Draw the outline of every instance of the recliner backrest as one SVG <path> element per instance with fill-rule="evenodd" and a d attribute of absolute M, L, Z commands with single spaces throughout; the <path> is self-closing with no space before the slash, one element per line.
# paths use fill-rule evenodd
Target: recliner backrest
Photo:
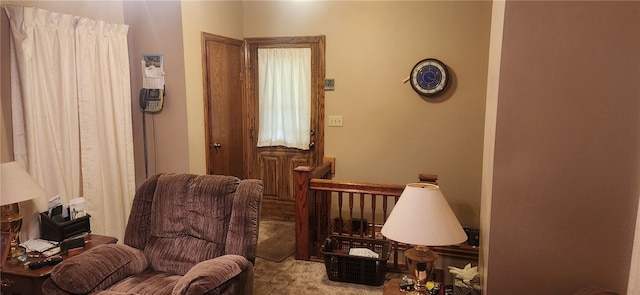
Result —
<path fill-rule="evenodd" d="M 245 209 L 239 208 L 246 198 L 237 198 L 241 180 L 235 177 L 216 175 L 162 174 L 150 178 L 141 185 L 135 196 L 125 236 L 125 244 L 141 249 L 147 257 L 150 269 L 183 275 L 198 262 L 217 257 L 228 253 L 227 246 L 232 247 L 231 252 L 246 251 L 239 248 L 246 248 L 246 224 Z M 242 239 L 227 243 L 227 234 Z M 251 238 L 249 233 L 249 244 Z"/>

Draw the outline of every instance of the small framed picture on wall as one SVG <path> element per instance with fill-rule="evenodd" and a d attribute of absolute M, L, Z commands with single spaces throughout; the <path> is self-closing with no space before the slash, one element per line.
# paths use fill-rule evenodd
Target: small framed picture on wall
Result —
<path fill-rule="evenodd" d="M 2 256 L 1 259 L 1 266 L 4 266 L 5 263 L 9 254 L 12 238 L 13 240 L 14 233 L 10 232 L 0 232 L 0 251 Z"/>

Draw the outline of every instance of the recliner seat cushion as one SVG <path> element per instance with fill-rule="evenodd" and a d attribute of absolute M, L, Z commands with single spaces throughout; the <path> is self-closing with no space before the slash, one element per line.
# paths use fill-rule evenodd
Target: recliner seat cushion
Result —
<path fill-rule="evenodd" d="M 222 287 L 225 287 L 225 283 L 249 268 L 253 268 L 253 266 L 245 257 L 236 255 L 225 255 L 208 261 L 204 261 L 196 265 L 186 274 L 179 280 L 174 289 L 172 294 L 177 295 L 200 294 L 208 294 L 217 290 L 219 292 Z"/>
<path fill-rule="evenodd" d="M 130 276 L 118 282 L 106 290 L 106 291 L 148 295 L 151 294 L 171 294 L 171 293 L 175 286 L 182 276 L 163 272 L 151 271 L 147 271 L 142 273 Z"/>

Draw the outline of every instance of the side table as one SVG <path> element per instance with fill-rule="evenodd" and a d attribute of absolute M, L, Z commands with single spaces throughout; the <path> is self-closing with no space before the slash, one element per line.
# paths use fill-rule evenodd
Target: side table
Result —
<path fill-rule="evenodd" d="M 37 269 L 24 268 L 23 263 L 13 264 L 7 261 L 1 270 L 1 283 L 0 292 L 3 294 L 42 294 L 41 286 L 50 275 L 53 266 L 48 266 Z M 85 239 L 86 243 L 83 252 L 103 244 L 115 244 L 118 240 L 117 238 L 93 234 L 89 234 Z M 40 260 L 37 258 L 28 258 L 27 261 L 35 261 Z M 63 259 L 69 258 L 69 254 L 62 254 Z"/>

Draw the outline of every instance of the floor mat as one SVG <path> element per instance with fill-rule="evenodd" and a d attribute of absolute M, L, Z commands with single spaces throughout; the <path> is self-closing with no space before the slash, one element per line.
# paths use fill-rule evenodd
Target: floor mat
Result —
<path fill-rule="evenodd" d="M 259 242 L 257 248 L 257 257 L 268 260 L 276 262 L 280 262 L 295 253 L 295 235 L 287 231 L 282 231 L 284 232 L 277 233 L 270 237 L 264 240 Z"/>

